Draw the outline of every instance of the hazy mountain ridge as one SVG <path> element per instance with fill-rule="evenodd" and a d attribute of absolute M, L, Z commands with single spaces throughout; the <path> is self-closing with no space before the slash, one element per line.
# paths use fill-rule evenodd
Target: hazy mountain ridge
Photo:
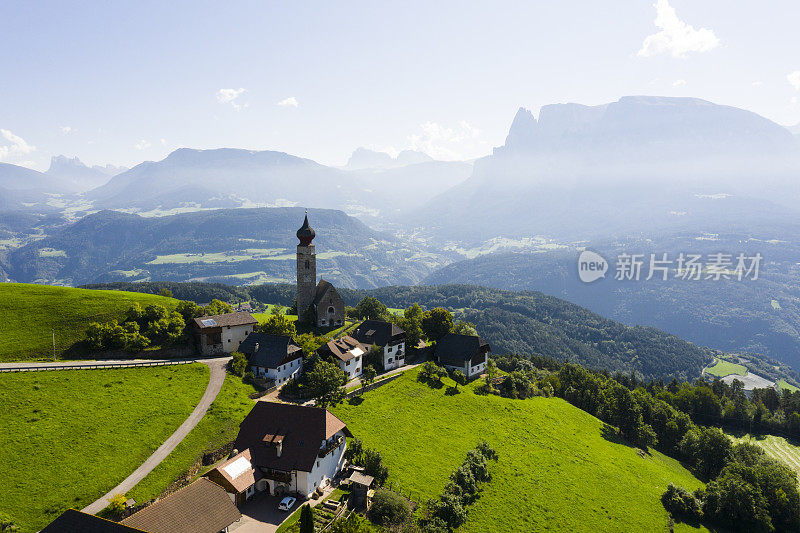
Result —
<path fill-rule="evenodd" d="M 795 212 L 800 198 L 800 145 L 786 128 L 748 111 L 690 98 L 624 97 L 617 102 L 599 106 L 560 104 L 542 107 L 538 121 L 528 110 L 520 109 L 514 119 L 504 146 L 495 149 L 493 155 L 477 160 L 470 179 L 435 198 L 417 212 L 425 226 L 452 239 L 485 239 L 497 236 L 541 235 L 558 238 L 579 240 L 606 235 L 622 235 L 672 230 L 686 225 L 685 215 L 694 216 L 695 198 L 738 197 L 743 203 L 770 202 Z M 765 217 L 757 209 L 739 210 L 747 217 Z M 710 220 L 700 205 L 696 218 Z"/>
<path fill-rule="evenodd" d="M 380 169 L 387 169 L 434 161 L 434 159 L 423 152 L 412 150 L 402 150 L 396 157 L 392 157 L 389 153 L 372 150 L 362 147 L 358 147 L 351 155 L 345 167 L 349 170 Z"/>
<path fill-rule="evenodd" d="M 96 165 L 90 167 L 81 162 L 78 157 L 69 158 L 62 155 L 52 157 L 50 166 L 46 174 L 54 176 L 59 179 L 69 182 L 79 192 L 84 192 L 102 185 L 115 175 L 128 170 L 127 167 L 119 167 L 108 164 L 104 166 Z"/>
<path fill-rule="evenodd" d="M 292 281 L 295 277 L 295 233 L 303 218 L 303 208 L 255 208 L 212 210 L 149 218 L 112 211 L 103 211 L 86 217 L 41 240 L 12 251 L 7 259 L 10 278 L 24 282 L 43 282 L 75 285 L 105 281 L 157 279 L 183 281 L 187 280 L 224 281 L 235 285 L 268 281 Z M 414 284 L 442 264 L 420 254 L 419 250 L 399 241 L 390 235 L 374 231 L 356 219 L 336 210 L 311 209 L 308 216 L 317 232 L 318 274 L 342 287 L 372 287 L 396 283 Z"/>

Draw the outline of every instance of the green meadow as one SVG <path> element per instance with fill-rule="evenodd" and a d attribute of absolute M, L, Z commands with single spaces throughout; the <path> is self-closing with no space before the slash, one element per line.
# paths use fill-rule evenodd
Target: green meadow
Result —
<path fill-rule="evenodd" d="M 121 318 L 126 310 L 135 302 L 145 305 L 154 303 L 169 306 L 175 305 L 176 300 L 148 294 L 118 291 L 101 291 L 31 284 L 1 283 L 0 288 L 0 316 L 2 320 L 3 341 L 0 345 L 0 362 L 24 360 L 53 360 L 53 337 L 55 333 L 56 354 L 58 358 L 75 343 L 84 339 L 87 326 L 91 321 L 105 321 Z"/>
<path fill-rule="evenodd" d="M 514 400 L 474 394 L 472 384 L 454 394 L 447 378 L 445 387 L 433 388 L 416 380 L 418 371 L 413 370 L 387 385 L 365 394 L 362 399 L 339 405 L 333 411 L 365 445 L 381 452 L 390 472 L 389 482 L 420 503 L 441 494 L 451 472 L 462 462 L 467 452 L 483 439 L 487 441 L 499 452 L 499 462 L 489 465 L 493 478 L 484 488 L 481 497 L 470 508 L 467 523 L 458 530 L 464 532 L 595 531 L 668 531 L 669 517 L 659 501 L 669 482 L 691 489 L 701 487 L 701 483 L 677 461 L 655 451 L 642 455 L 634 448 L 612 436 L 603 422 L 560 399 L 539 397 L 525 400 Z M 686 524 L 677 524 L 675 530 L 692 530 Z"/>
<path fill-rule="evenodd" d="M 745 366 L 727 361 L 722 359 L 717 359 L 717 363 L 714 365 L 705 369 L 705 372 L 714 376 L 723 377 L 733 374 L 745 376 L 747 372 L 747 370 Z"/>
<path fill-rule="evenodd" d="M 164 367 L 98 370 L 79 370 L 0 374 L 0 449 L 4 452 L 0 465 L 0 511 L 9 514 L 24 532 L 36 532 L 68 508 L 81 509 L 110 490 L 129 475 L 179 427 L 197 405 L 208 383 L 209 371 L 203 364 Z"/>

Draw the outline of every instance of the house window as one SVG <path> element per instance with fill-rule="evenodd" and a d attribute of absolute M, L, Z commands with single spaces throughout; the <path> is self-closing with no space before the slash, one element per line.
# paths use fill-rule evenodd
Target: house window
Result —
<path fill-rule="evenodd" d="M 387 362 L 389 363 L 393 362 L 393 358 L 389 358 Z"/>
<path fill-rule="evenodd" d="M 227 342 L 230 343 L 231 341 L 231 339 L 227 339 Z"/>
<path fill-rule="evenodd" d="M 390 353 L 391 353 L 393 349 L 390 345 L 388 348 L 387 346 L 387 352 Z"/>
<path fill-rule="evenodd" d="M 305 262 L 305 269 L 309 269 L 310 267 L 310 263 L 307 259 Z"/>
<path fill-rule="evenodd" d="M 317 461 L 317 467 L 321 466 L 320 465 L 320 461 Z"/>
<path fill-rule="evenodd" d="M 350 361 L 348 361 L 350 360 L 346 361 L 345 366 L 349 366 L 350 365 Z"/>

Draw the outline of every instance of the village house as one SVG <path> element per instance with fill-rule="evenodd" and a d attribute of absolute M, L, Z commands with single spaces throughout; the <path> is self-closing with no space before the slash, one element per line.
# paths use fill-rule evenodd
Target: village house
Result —
<path fill-rule="evenodd" d="M 320 347 L 317 352 L 323 359 L 330 360 L 337 363 L 340 368 L 347 374 L 348 380 L 353 379 L 361 375 L 363 370 L 363 358 L 368 349 L 351 336 L 345 336 L 328 342 Z"/>
<path fill-rule="evenodd" d="M 296 299 L 298 316 L 300 320 L 309 320 L 318 327 L 334 327 L 344 325 L 345 319 L 345 308 L 344 301 L 330 282 L 321 279 L 317 284 L 316 273 L 316 259 L 315 246 L 312 242 L 315 236 L 315 230 L 309 226 L 307 212 L 301 228 L 297 231 L 296 235 L 300 242 L 297 247 L 297 290 Z"/>
<path fill-rule="evenodd" d="M 321 408 L 270 402 L 258 402 L 241 424 L 234 446 L 238 450 L 249 450 L 251 464 L 260 471 L 262 477 L 255 482 L 256 491 L 279 495 L 295 493 L 308 498 L 320 487 L 327 485 L 344 467 L 344 454 L 347 438 L 352 436 L 345 423 L 326 410 Z"/>
<path fill-rule="evenodd" d="M 206 478 L 202 477 L 192 483 L 142 509 L 121 521 L 121 524 L 150 533 L 212 533 L 227 532 L 229 527 L 241 518 L 241 514 L 223 487 Z"/>
<path fill-rule="evenodd" d="M 219 355 L 233 352 L 238 350 L 241 342 L 253 331 L 258 322 L 249 312 L 240 311 L 231 313 L 195 318 L 192 323 L 192 327 L 197 347 L 202 355 Z"/>
<path fill-rule="evenodd" d="M 405 366 L 406 349 L 405 351 L 406 334 L 404 330 L 394 323 L 376 320 L 365 320 L 356 329 L 351 336 L 369 348 L 373 344 L 381 348 L 383 369 L 386 371 Z"/>
<path fill-rule="evenodd" d="M 280 387 L 301 371 L 303 363 L 303 351 L 289 336 L 277 335 L 253 332 L 240 344 L 239 351 L 247 356 L 250 369 L 256 377 L 273 380 L 276 386 Z"/>
<path fill-rule="evenodd" d="M 222 487 L 237 507 L 241 507 L 244 503 L 255 495 L 255 485 L 263 477 L 260 470 L 253 466 L 251 462 L 251 455 L 249 449 L 240 453 L 236 453 L 230 458 L 205 474 L 206 477 Z"/>
<path fill-rule="evenodd" d="M 437 342 L 434 357 L 438 364 L 450 370 L 458 370 L 465 374 L 468 379 L 479 375 L 485 370 L 489 354 L 491 350 L 489 344 L 478 336 L 449 333 L 443 337 Z"/>

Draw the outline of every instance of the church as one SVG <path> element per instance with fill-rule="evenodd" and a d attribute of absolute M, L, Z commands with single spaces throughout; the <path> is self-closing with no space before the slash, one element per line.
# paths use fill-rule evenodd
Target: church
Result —
<path fill-rule="evenodd" d="M 296 235 L 300 242 L 297 247 L 297 311 L 299 319 L 312 322 L 318 327 L 333 327 L 345 325 L 345 307 L 344 302 L 332 284 L 322 279 L 317 284 L 316 277 L 316 261 L 315 246 L 312 241 L 315 237 L 315 230 L 310 227 L 306 210 L 305 220 L 301 228 L 297 231 Z"/>

